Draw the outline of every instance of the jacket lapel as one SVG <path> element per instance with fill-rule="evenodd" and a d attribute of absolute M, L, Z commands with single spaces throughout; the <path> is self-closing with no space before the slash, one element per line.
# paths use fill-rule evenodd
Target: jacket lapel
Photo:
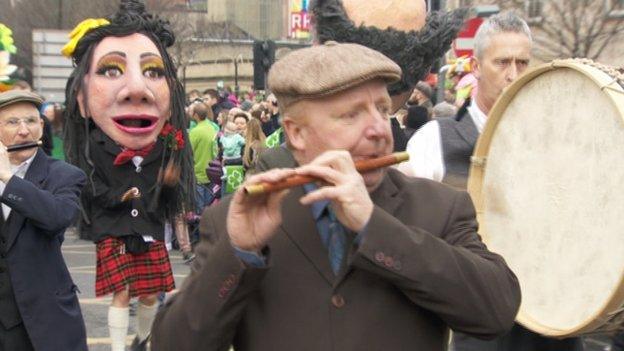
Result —
<path fill-rule="evenodd" d="M 381 185 L 371 195 L 374 204 L 381 208 L 388 213 L 394 215 L 396 211 L 400 206 L 403 202 L 403 198 L 400 195 L 399 190 L 393 180 L 391 175 L 388 173 L 392 172 L 396 172 L 393 170 L 387 170 L 387 173 L 384 178 Z"/>
<path fill-rule="evenodd" d="M 370 194 L 374 204 L 382 209 L 393 216 L 403 202 L 403 198 L 401 197 L 398 189 L 389 174 L 386 174 L 380 186 Z M 333 287 L 337 287 L 341 282 L 345 280 L 354 267 L 348 264 L 351 260 L 351 257 L 358 248 L 353 245 L 351 245 L 349 252 L 347 254 L 347 263 L 338 276 Z M 347 242 L 352 243 L 357 234 L 347 230 Z M 392 172 L 391 170 L 386 172 Z"/>
<path fill-rule="evenodd" d="M 474 146 L 476 143 L 479 136 L 478 131 L 468 110 L 470 103 L 470 99 L 468 99 L 460 109 L 456 118 L 458 123 L 453 125 L 457 132 L 469 145 Z"/>
<path fill-rule="evenodd" d="M 24 179 L 34 184 L 41 189 L 41 185 L 46 177 L 45 171 L 46 169 L 47 157 L 41 149 L 39 149 L 36 154 L 34 159 L 29 167 Z M 17 237 L 19 232 L 24 224 L 25 218 L 16 211 L 12 210 L 9 219 L 7 229 L 7 252 L 11 248 Z"/>
<path fill-rule="evenodd" d="M 335 277 L 330 265 L 327 250 L 322 243 L 310 208 L 304 206 L 299 203 L 299 199 L 304 195 L 304 191 L 302 187 L 298 187 L 290 192 L 284 201 L 282 213 L 283 215 L 282 228 L 287 235 L 295 244 L 301 252 L 312 264 L 325 280 L 331 285 L 334 283 Z"/>

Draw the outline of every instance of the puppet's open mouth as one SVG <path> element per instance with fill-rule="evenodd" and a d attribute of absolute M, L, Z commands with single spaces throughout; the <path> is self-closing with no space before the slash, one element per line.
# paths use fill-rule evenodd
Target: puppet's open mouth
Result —
<path fill-rule="evenodd" d="M 156 126 L 158 121 L 158 117 L 149 115 L 125 115 L 121 116 L 113 117 L 113 120 L 116 126 L 123 131 L 128 133 L 137 134 L 149 133 L 149 132 L 153 131 Z"/>

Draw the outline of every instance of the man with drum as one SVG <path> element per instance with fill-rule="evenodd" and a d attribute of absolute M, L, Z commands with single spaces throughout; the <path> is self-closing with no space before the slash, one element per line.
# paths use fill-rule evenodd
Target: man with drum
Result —
<path fill-rule="evenodd" d="M 409 175 L 432 179 L 465 189 L 467 181 L 471 155 L 478 137 L 485 124 L 487 115 L 504 88 L 516 79 L 528 66 L 531 56 L 532 40 L 530 30 L 526 22 L 511 12 L 499 14 L 491 17 L 481 25 L 475 37 L 474 73 L 478 80 L 478 90 L 475 99 L 468 99 L 459 110 L 455 118 L 439 119 L 426 124 L 409 140 L 407 150 L 410 155 L 410 161 L 401 165 L 400 170 Z"/>
<path fill-rule="evenodd" d="M 410 155 L 410 161 L 401 165 L 399 169 L 409 175 L 437 180 L 465 190 L 468 178 L 471 157 L 477 140 L 485 125 L 488 114 L 503 90 L 528 68 L 531 57 L 532 39 L 530 30 L 525 21 L 510 11 L 492 16 L 480 26 L 475 37 L 474 73 L 478 81 L 478 90 L 474 99 L 468 99 L 460 109 L 455 117 L 435 120 L 422 127 L 409 141 L 407 149 Z M 582 342 L 577 338 L 558 340 L 545 338 L 516 324 L 510 333 L 493 341 L 484 341 L 459 333 L 455 333 L 453 343 L 454 351 L 567 351 L 582 350 Z"/>

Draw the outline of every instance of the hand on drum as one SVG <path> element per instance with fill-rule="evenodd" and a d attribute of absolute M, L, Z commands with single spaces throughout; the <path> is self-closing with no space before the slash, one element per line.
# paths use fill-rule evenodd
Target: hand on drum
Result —
<path fill-rule="evenodd" d="M 275 169 L 267 172 L 255 175 L 247 179 L 243 185 L 234 193 L 227 216 L 227 229 L 232 245 L 243 250 L 255 252 L 259 252 L 266 244 L 282 221 L 281 210 L 281 204 L 288 190 L 268 193 L 256 196 L 250 196 L 245 193 L 245 186 L 266 182 L 271 183 L 276 183 L 296 174 L 294 169 Z"/>
<path fill-rule="evenodd" d="M 338 220 L 346 227 L 356 232 L 361 231 L 367 224 L 372 214 L 374 206 L 361 174 L 356 170 L 354 162 L 350 154 L 346 151 L 329 151 L 319 156 L 309 164 L 303 166 L 297 169 L 297 174 L 322 179 L 329 185 L 323 186 L 301 198 L 301 204 L 308 205 L 319 200 L 329 200 Z"/>

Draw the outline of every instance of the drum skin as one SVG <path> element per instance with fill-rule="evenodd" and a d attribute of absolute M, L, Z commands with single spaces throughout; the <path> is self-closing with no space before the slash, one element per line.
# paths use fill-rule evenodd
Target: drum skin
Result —
<path fill-rule="evenodd" d="M 590 63 L 577 60 L 558 60 L 529 70 L 505 90 L 493 108 L 473 154 L 468 188 L 476 207 L 484 241 L 491 250 L 502 255 L 519 279 L 522 291 L 522 302 L 517 321 L 529 329 L 546 336 L 567 337 L 614 330 L 623 325 L 624 285 L 624 90 L 615 79 Z"/>

